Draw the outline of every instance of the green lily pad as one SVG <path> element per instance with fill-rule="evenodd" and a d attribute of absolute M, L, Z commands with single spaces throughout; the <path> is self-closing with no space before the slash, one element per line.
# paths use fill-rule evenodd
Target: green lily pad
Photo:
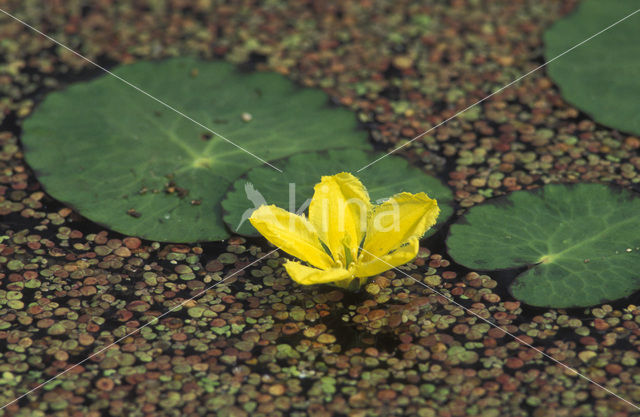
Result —
<path fill-rule="evenodd" d="M 218 240 L 229 236 L 222 220 L 220 202 L 231 182 L 248 170 L 264 163 L 111 76 L 104 76 L 92 81 L 75 84 L 65 90 L 50 94 L 24 123 L 22 140 L 27 161 L 46 190 L 55 198 L 71 206 L 88 219 L 122 233 L 160 241 L 187 242 Z M 201 61 L 189 58 L 177 58 L 163 61 L 144 62 L 118 67 L 114 73 L 265 160 L 271 161 L 302 152 L 348 147 L 369 149 L 366 132 L 358 129 L 354 115 L 349 110 L 329 107 L 324 92 L 298 87 L 282 76 L 274 73 L 242 73 L 229 63 Z"/>
<path fill-rule="evenodd" d="M 638 54 L 637 43 L 640 36 L 640 12 L 604 32 L 549 64 L 548 71 L 551 77 L 559 86 L 565 99 L 580 109 L 588 113 L 598 122 L 623 131 L 640 134 L 640 120 L 637 116 L 640 111 L 640 82 L 638 78 L 640 71 L 640 54 Z M 637 10 L 640 4 L 630 0 L 587 0 L 581 2 L 576 12 L 557 22 L 544 34 L 545 48 L 545 58 L 549 60 L 561 54 L 587 38 Z"/>
<path fill-rule="evenodd" d="M 507 196 L 497 198 L 472 208 L 451 227 L 447 241 L 449 253 L 455 261 L 467 267 L 479 270 L 495 270 L 527 267 L 526 271 L 517 276 L 510 289 L 514 297 L 528 304 L 539 306 L 561 308 L 591 306 L 628 296 L 640 288 L 640 199 L 636 193 L 599 184 L 580 184 L 576 185 L 549 185 L 533 191 L 519 191 Z"/>
<path fill-rule="evenodd" d="M 247 174 L 235 181 L 222 203 L 225 221 L 231 230 L 247 236 L 257 236 L 258 232 L 252 227 L 248 219 L 254 209 L 263 204 L 273 204 L 299 214 L 305 210 L 313 194 L 313 189 L 323 175 L 332 175 L 342 172 L 352 172 L 359 177 L 369 192 L 372 202 L 381 201 L 403 191 L 414 193 L 425 192 L 432 198 L 436 199 L 441 210 L 436 227 L 427 232 L 430 234 L 451 216 L 453 196 L 451 191 L 436 178 L 425 174 L 420 170 L 409 165 L 406 160 L 392 156 L 382 159 L 359 174 L 355 174 L 358 169 L 377 159 L 380 155 L 352 149 L 348 150 L 334 150 L 323 153 L 310 153 L 295 155 L 282 163 L 284 175 L 259 167 L 251 170 Z"/>

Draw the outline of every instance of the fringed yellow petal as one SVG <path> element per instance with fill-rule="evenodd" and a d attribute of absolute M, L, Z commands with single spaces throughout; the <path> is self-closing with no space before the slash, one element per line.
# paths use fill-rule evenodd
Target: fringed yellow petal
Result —
<path fill-rule="evenodd" d="M 419 238 L 423 236 L 427 229 L 434 225 L 440 211 L 435 200 L 428 197 L 424 192 L 416 194 L 402 193 L 396 195 L 385 202 L 373 208 L 373 212 L 368 224 L 366 237 L 363 247 L 362 261 L 367 262 L 378 257 L 382 257 L 413 238 Z"/>
<path fill-rule="evenodd" d="M 368 278 L 411 261 L 419 251 L 419 240 L 429 227 L 433 226 L 440 211 L 435 200 L 422 193 L 415 194 L 400 193 L 379 206 L 372 207 L 367 191 L 356 177 L 348 173 L 342 173 L 324 177 L 316 187 L 309 209 L 309 220 L 274 206 L 262 206 L 249 218 L 254 227 L 271 242 L 288 253 L 312 265 L 308 266 L 299 262 L 288 261 L 283 265 L 293 280 L 304 285 L 328 283 L 350 290 L 365 284 Z"/>
<path fill-rule="evenodd" d="M 321 269 L 331 268 L 334 262 L 321 246 L 318 236 L 313 227 L 305 217 L 296 215 L 278 207 L 272 205 L 259 207 L 250 217 L 251 224 L 269 241 L 286 252 Z"/>
<path fill-rule="evenodd" d="M 358 246 L 362 241 L 367 224 L 367 216 L 372 207 L 367 191 L 359 180 L 349 173 L 342 173 L 331 176 L 323 176 L 320 183 L 315 186 L 314 193 L 309 209 L 309 220 L 317 230 L 322 242 L 326 244 L 335 259 L 340 261 L 345 267 L 345 250 L 350 252 L 351 259 L 355 260 L 358 252 Z"/>
<path fill-rule="evenodd" d="M 333 268 L 322 270 L 306 266 L 294 261 L 287 261 L 284 266 L 287 272 L 294 281 L 304 285 L 308 285 L 326 283 L 331 283 L 344 280 L 352 277 L 352 274 L 348 270 L 341 268 Z"/>
<path fill-rule="evenodd" d="M 419 248 L 419 239 L 415 237 L 409 240 L 408 244 L 402 246 L 393 252 L 389 254 L 378 257 L 375 257 L 363 250 L 363 258 L 366 257 L 372 260 L 357 264 L 354 270 L 354 275 L 358 277 L 368 277 L 376 275 L 395 267 L 402 265 L 412 260 L 417 255 Z"/>

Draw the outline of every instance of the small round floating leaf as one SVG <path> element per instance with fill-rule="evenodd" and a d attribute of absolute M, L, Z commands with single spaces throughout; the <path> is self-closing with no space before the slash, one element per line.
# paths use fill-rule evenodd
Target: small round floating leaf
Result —
<path fill-rule="evenodd" d="M 305 211 L 313 194 L 313 189 L 323 175 L 332 175 L 342 172 L 350 172 L 359 177 L 369 193 L 372 202 L 376 203 L 403 191 L 414 193 L 423 192 L 436 199 L 441 210 L 437 224 L 443 224 L 453 212 L 452 205 L 453 197 L 451 191 L 436 178 L 425 174 L 418 169 L 409 165 L 404 159 L 391 156 L 383 159 L 357 174 L 358 169 L 377 159 L 381 155 L 350 149 L 348 150 L 333 150 L 323 153 L 306 153 L 293 156 L 282 162 L 283 174 L 260 167 L 251 170 L 247 174 L 235 181 L 222 203 L 224 211 L 224 219 L 230 229 L 240 234 L 253 236 L 258 234 L 247 219 L 255 208 L 263 204 L 273 204 L 299 214 Z M 427 234 L 433 233 L 434 228 Z"/>
<path fill-rule="evenodd" d="M 518 191 L 508 196 L 497 198 L 472 208 L 452 226 L 447 241 L 448 250 L 453 259 L 466 267 L 482 270 L 492 270 L 529 267 L 516 278 L 510 289 L 513 296 L 531 305 L 560 308 L 591 306 L 628 296 L 640 288 L 640 197 L 633 192 L 598 184 L 579 184 L 575 185 L 549 185 L 533 191 Z"/>
<path fill-rule="evenodd" d="M 548 66 L 549 75 L 559 86 L 564 97 L 572 104 L 591 115 L 597 121 L 610 127 L 640 135 L 640 120 L 637 116 L 640 111 L 640 83 L 637 78 L 640 68 L 640 55 L 638 51 L 638 40 L 640 36 L 640 13 L 637 13 L 552 62 Z M 630 0 L 587 0 L 580 3 L 576 12 L 557 22 L 544 34 L 545 46 L 545 59 L 550 60 L 568 50 L 588 37 L 636 11 L 640 4 Z"/>
<path fill-rule="evenodd" d="M 54 197 L 74 207 L 85 217 L 122 233 L 162 241 L 185 242 L 216 240 L 228 237 L 219 203 L 231 182 L 251 168 L 263 165 L 261 161 L 113 77 L 104 76 L 92 81 L 75 84 L 63 91 L 50 94 L 24 124 L 23 142 L 27 160 L 48 192 Z M 326 95 L 319 91 L 300 88 L 282 76 L 274 73 L 243 73 L 224 62 L 205 62 L 188 58 L 177 58 L 163 61 L 141 62 L 116 68 L 114 73 L 265 160 L 271 161 L 302 152 L 344 147 L 369 148 L 364 131 L 358 130 L 355 118 L 349 110 L 329 107 Z"/>

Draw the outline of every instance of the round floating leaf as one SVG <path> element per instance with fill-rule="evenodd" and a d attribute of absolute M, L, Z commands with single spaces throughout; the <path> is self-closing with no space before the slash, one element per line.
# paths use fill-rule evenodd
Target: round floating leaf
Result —
<path fill-rule="evenodd" d="M 425 192 L 431 197 L 437 199 L 441 212 L 438 219 L 438 224 L 442 224 L 453 213 L 452 204 L 453 197 L 451 191 L 436 178 L 425 174 L 418 169 L 409 165 L 404 159 L 392 156 L 382 159 L 359 173 L 356 171 L 381 156 L 357 150 L 334 150 L 324 153 L 309 153 L 296 155 L 289 158 L 282 164 L 284 175 L 260 167 L 253 169 L 234 183 L 222 203 L 224 210 L 224 219 L 230 229 L 244 235 L 259 235 L 247 219 L 255 208 L 263 204 L 274 204 L 293 212 L 301 213 L 308 207 L 308 203 L 313 195 L 313 188 L 320 180 L 323 175 L 333 175 L 340 172 L 350 172 L 359 177 L 369 192 L 372 202 L 380 201 L 403 191 L 414 193 Z"/>
<path fill-rule="evenodd" d="M 575 106 L 588 113 L 597 121 L 611 127 L 636 134 L 640 134 L 640 120 L 637 116 L 640 111 L 640 83 L 638 76 L 640 69 L 640 53 L 638 53 L 638 40 L 640 36 L 640 12 L 600 34 L 589 41 L 549 64 L 548 69 L 550 76 L 559 86 L 564 97 Z M 629 0 L 587 0 L 580 3 L 576 12 L 559 21 L 545 33 L 545 58 L 549 60 L 568 50 L 585 39 L 637 10 L 639 3 Z"/>
<path fill-rule="evenodd" d="M 482 270 L 491 270 L 529 267 L 516 278 L 510 289 L 513 296 L 531 305 L 561 308 L 591 306 L 627 296 L 640 288 L 640 198 L 632 192 L 597 184 L 549 185 L 534 191 L 519 191 L 507 196 L 494 199 L 472 208 L 452 226 L 447 241 L 449 253 L 456 261 L 470 268 Z"/>
<path fill-rule="evenodd" d="M 190 242 L 224 239 L 228 234 L 223 223 L 220 202 L 231 182 L 248 170 L 263 164 L 259 160 L 113 77 L 104 76 L 92 81 L 73 85 L 66 90 L 50 94 L 24 124 L 23 142 L 27 160 L 48 192 L 55 198 L 75 207 L 85 217 L 122 233 L 159 241 Z M 369 148 L 364 131 L 358 130 L 355 118 L 349 110 L 329 107 L 325 94 L 320 91 L 299 88 L 282 76 L 272 73 L 242 73 L 228 63 L 200 61 L 188 58 L 178 58 L 164 61 L 142 62 L 117 68 L 114 73 L 265 160 L 271 161 L 302 152 L 344 147 Z"/>

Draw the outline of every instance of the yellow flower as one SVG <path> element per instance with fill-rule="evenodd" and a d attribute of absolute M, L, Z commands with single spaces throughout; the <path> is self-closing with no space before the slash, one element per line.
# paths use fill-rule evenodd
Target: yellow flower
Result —
<path fill-rule="evenodd" d="M 348 172 L 330 176 L 323 176 L 320 183 L 315 186 L 314 194 L 309 207 L 309 217 L 296 215 L 273 205 L 259 207 L 250 217 L 251 224 L 273 244 L 310 265 L 308 266 L 296 261 L 287 261 L 284 265 L 291 278 L 302 285 L 332 283 L 344 288 L 348 288 L 354 278 L 359 278 L 358 285 L 362 285 L 368 277 L 377 275 L 389 269 L 409 262 L 416 256 L 419 249 L 419 240 L 429 228 L 435 224 L 439 211 L 436 200 L 430 198 L 424 193 L 413 194 L 404 192 L 396 195 L 379 205 L 372 205 L 367 191 L 359 180 Z"/>

